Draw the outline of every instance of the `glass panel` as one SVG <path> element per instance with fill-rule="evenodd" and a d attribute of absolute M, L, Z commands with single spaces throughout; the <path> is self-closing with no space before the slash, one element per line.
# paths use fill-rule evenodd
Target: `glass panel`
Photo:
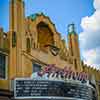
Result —
<path fill-rule="evenodd" d="M 33 63 L 33 72 L 39 72 L 41 69 L 41 65 L 37 64 L 38 63 Z"/>

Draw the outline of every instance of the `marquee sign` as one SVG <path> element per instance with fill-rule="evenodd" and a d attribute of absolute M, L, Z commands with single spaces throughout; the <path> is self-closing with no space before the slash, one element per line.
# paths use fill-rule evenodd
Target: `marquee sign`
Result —
<path fill-rule="evenodd" d="M 58 100 L 58 99 L 62 100 L 66 99 L 67 100 L 71 100 L 69 99 L 74 100 L 97 100 L 96 97 L 96 91 L 92 88 L 86 85 L 81 84 L 77 84 L 73 82 L 69 83 L 71 82 L 57 81 L 45 80 L 41 80 L 25 79 L 21 78 L 19 79 L 15 79 L 14 82 L 14 95 L 15 99 L 28 99 L 33 98 L 34 100 L 39 99 L 39 100 L 42 99 L 53 99 Z"/>
<path fill-rule="evenodd" d="M 31 76 L 31 78 L 16 78 L 14 81 L 14 95 L 15 99 L 28 99 L 33 98 L 34 100 L 37 99 L 54 99 L 58 100 L 58 99 L 62 100 L 66 99 L 67 100 L 97 100 L 96 97 L 97 97 L 96 90 L 93 86 L 88 83 L 88 75 L 84 72 L 75 72 L 70 68 L 72 67 L 66 67 L 63 69 L 61 69 L 54 64 L 50 64 L 52 65 L 47 65 L 44 69 L 39 72 L 34 72 Z"/>

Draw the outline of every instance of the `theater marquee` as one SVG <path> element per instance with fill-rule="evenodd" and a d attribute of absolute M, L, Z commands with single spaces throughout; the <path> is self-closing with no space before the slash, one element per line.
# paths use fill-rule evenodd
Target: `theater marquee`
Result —
<path fill-rule="evenodd" d="M 85 85 L 81 83 L 69 82 L 61 81 L 45 80 L 41 80 L 25 79 L 21 78 L 19 79 L 15 79 L 14 84 L 14 97 L 17 99 L 29 98 L 38 99 L 64 99 L 62 100 L 67 99 L 65 100 L 69 99 L 73 99 L 72 98 L 76 100 L 96 100 L 96 92 L 94 88 L 88 85 Z"/>

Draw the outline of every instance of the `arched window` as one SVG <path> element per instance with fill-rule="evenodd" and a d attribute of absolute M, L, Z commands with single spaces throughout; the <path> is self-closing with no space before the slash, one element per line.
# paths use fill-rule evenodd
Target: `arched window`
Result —
<path fill-rule="evenodd" d="M 30 52 L 31 50 L 31 42 L 29 38 L 26 39 L 26 44 L 27 52 Z"/>

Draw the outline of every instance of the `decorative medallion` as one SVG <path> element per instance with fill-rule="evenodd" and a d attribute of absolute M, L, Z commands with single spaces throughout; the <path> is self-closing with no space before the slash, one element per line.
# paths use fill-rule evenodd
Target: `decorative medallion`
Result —
<path fill-rule="evenodd" d="M 48 44 L 49 45 L 45 45 L 45 47 L 51 47 L 49 48 L 51 53 L 55 56 L 57 56 L 59 54 L 60 48 L 56 47 L 56 46 Z"/>

